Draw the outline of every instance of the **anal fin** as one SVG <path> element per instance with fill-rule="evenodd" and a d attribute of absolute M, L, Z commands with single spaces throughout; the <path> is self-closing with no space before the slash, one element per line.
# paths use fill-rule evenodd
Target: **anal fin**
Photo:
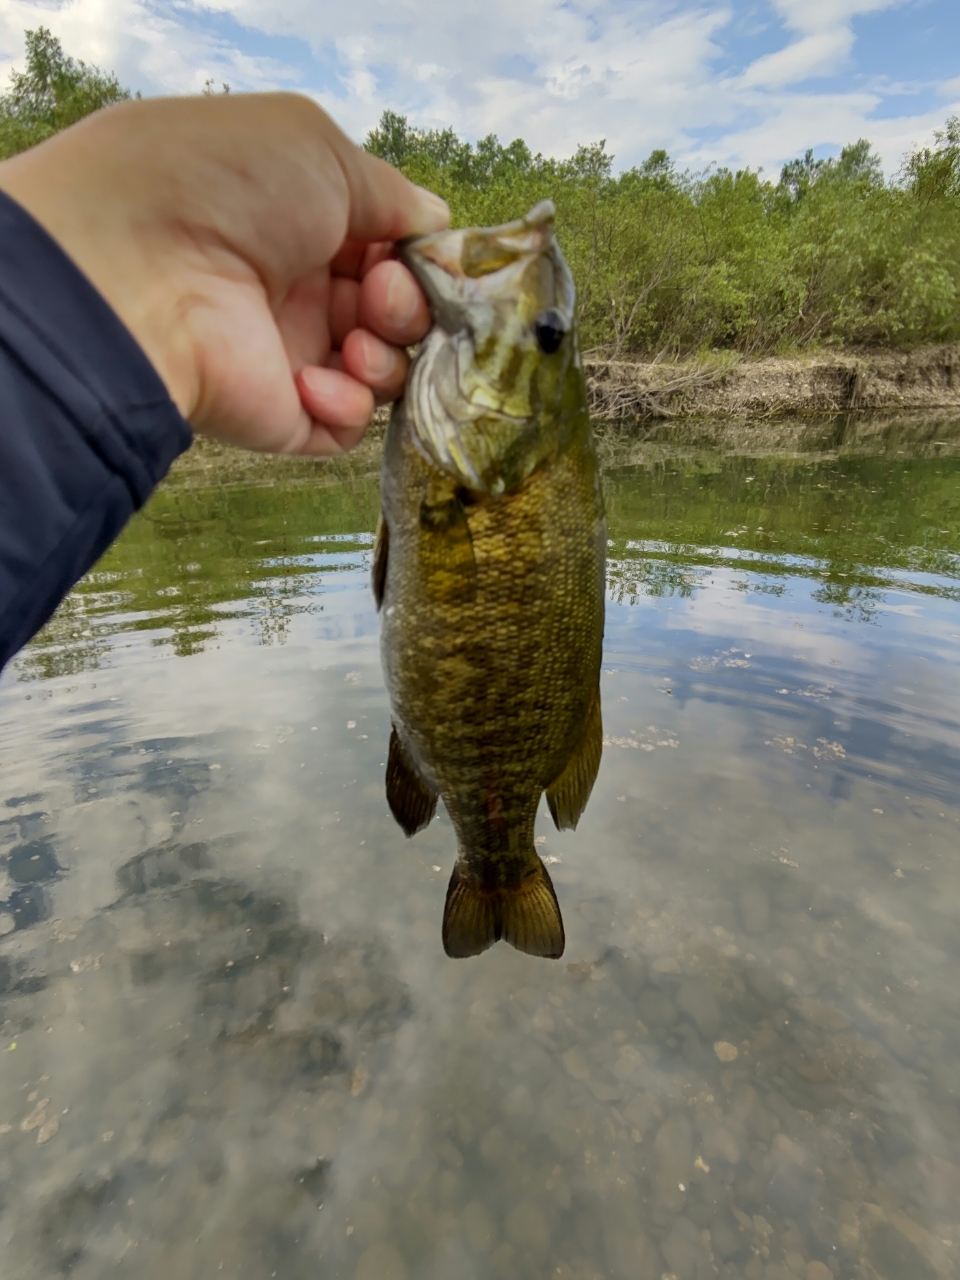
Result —
<path fill-rule="evenodd" d="M 408 759 L 395 727 L 392 725 L 386 773 L 386 795 L 391 812 L 408 837 L 413 835 L 428 825 L 435 813 L 438 796 L 422 780 Z"/>
<path fill-rule="evenodd" d="M 602 751 L 602 726 L 599 683 L 591 699 L 578 742 L 562 771 L 546 790 L 547 803 L 558 830 L 575 828 L 588 800 L 597 775 Z"/>
<path fill-rule="evenodd" d="M 447 956 L 462 958 L 480 954 L 501 939 L 525 953 L 539 957 L 557 959 L 564 953 L 565 937 L 561 914 L 550 876 L 541 861 L 535 854 L 536 866 L 517 886 L 484 886 L 469 875 L 459 862 L 455 865 L 448 888 L 442 928 L 443 945 Z"/>

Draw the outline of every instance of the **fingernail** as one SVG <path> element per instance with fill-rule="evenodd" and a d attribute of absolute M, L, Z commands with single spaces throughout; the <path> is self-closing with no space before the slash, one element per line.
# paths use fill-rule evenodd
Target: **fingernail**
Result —
<path fill-rule="evenodd" d="M 442 230 L 450 223 L 450 211 L 447 202 L 430 190 L 418 186 L 417 190 L 420 197 L 420 202 L 429 224 L 423 229 L 427 231 Z"/>

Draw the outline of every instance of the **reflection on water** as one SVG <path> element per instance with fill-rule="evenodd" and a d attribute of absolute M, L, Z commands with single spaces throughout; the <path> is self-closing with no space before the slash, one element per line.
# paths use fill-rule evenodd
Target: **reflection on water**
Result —
<path fill-rule="evenodd" d="M 0 1216 L 6 1276 L 266 1277 L 687 1280 L 911 1280 L 960 1274 L 960 930 L 960 687 L 960 428 L 825 423 L 769 426 L 710 448 L 606 436 L 611 569 L 603 685 L 606 748 L 596 789 L 577 833 L 556 834 L 544 814 L 537 829 L 568 923 L 565 959 L 553 965 L 499 947 L 474 961 L 446 961 L 436 930 L 455 847 L 443 814 L 412 843 L 395 826 L 381 792 L 389 722 L 365 569 L 377 507 L 375 458 L 334 475 L 305 464 L 248 463 L 232 484 L 209 485 L 210 455 L 188 460 L 0 682 Z"/>

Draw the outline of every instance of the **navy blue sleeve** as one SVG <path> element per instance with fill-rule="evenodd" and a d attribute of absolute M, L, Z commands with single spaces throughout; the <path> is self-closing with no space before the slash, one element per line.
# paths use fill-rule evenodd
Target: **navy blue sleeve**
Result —
<path fill-rule="evenodd" d="M 75 582 L 92 566 L 165 474 L 175 457 L 190 446 L 191 432 L 141 348 L 105 300 L 54 241 L 20 206 L 0 192 L 0 667 L 43 625 Z"/>

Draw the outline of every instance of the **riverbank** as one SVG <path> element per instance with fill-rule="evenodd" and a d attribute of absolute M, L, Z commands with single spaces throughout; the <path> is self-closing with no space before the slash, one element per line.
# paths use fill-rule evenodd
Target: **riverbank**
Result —
<path fill-rule="evenodd" d="M 846 454 L 883 455 L 908 448 L 913 456 L 953 456 L 960 451 L 960 343 L 903 352 L 838 353 L 748 361 L 729 356 L 671 364 L 584 360 L 602 463 L 607 467 L 655 460 L 665 454 L 715 448 L 746 455 L 835 451 Z M 274 483 L 280 478 L 325 485 L 349 483 L 378 474 L 389 408 L 382 408 L 357 450 L 331 459 L 281 457 L 239 450 L 202 436 L 173 466 L 168 484 L 188 488 L 208 485 Z"/>
<path fill-rule="evenodd" d="M 698 360 L 667 364 L 586 358 L 585 365 L 595 421 L 660 420 L 683 418 L 763 419 L 789 415 L 829 414 L 848 411 L 925 411 L 960 408 L 960 343 L 919 348 L 911 351 L 880 350 L 814 353 L 792 358 L 772 357 L 750 361 L 725 352 Z"/>

